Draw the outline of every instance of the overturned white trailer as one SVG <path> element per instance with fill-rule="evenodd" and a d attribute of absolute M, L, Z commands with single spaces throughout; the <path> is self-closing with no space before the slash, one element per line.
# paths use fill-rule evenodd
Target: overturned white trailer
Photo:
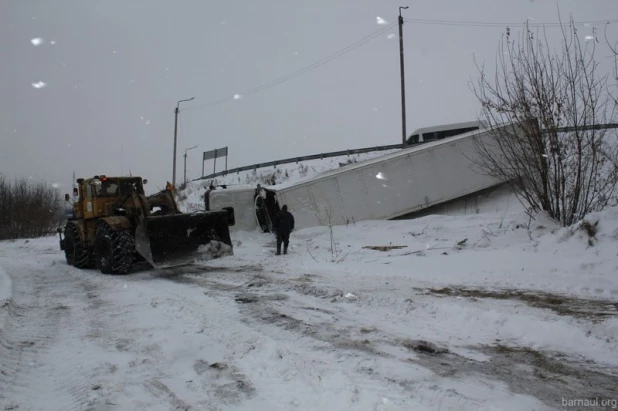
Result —
<path fill-rule="evenodd" d="M 491 141 L 496 135 L 496 131 L 480 129 L 445 139 L 429 142 L 359 163 L 328 171 L 303 180 L 263 188 L 260 199 L 256 197 L 256 187 L 246 186 L 214 190 L 209 193 L 209 210 L 227 209 L 234 216 L 234 224 L 230 229 L 253 230 L 261 226 L 265 231 L 270 225 L 270 221 L 285 203 L 296 218 L 296 228 L 333 224 L 342 225 L 364 220 L 390 219 L 402 216 L 484 190 L 500 184 L 498 180 L 482 173 L 477 164 L 478 156 L 475 145 L 475 139 L 491 146 Z"/>

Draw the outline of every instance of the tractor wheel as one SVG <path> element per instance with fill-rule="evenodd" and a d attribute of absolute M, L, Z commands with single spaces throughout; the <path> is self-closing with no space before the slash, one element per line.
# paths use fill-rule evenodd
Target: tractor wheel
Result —
<path fill-rule="evenodd" d="M 135 247 L 132 233 L 128 230 L 113 231 L 106 223 L 100 222 L 97 226 L 95 241 L 96 259 L 96 264 L 102 273 L 107 274 L 127 274 L 131 269 L 133 264 Z"/>
<path fill-rule="evenodd" d="M 85 268 L 89 266 L 90 258 L 90 253 L 83 244 L 80 238 L 78 229 L 75 224 L 67 224 L 65 228 L 65 236 L 64 243 L 65 255 L 67 263 L 76 267 L 77 268 Z"/>

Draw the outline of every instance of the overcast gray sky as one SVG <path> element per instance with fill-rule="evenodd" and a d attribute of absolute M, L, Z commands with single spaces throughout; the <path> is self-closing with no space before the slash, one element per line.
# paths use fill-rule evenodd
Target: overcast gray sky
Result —
<path fill-rule="evenodd" d="M 194 97 L 195 101 L 181 104 L 176 182 L 182 181 L 184 149 L 198 145 L 188 156 L 188 176 L 192 179 L 201 176 L 201 151 L 229 146 L 229 168 L 282 158 L 352 148 L 401 142 L 399 59 L 397 26 L 341 57 L 262 92 L 244 96 L 244 92 L 304 68 L 382 28 L 377 17 L 396 24 L 399 6 L 411 6 L 404 13 L 405 18 L 486 22 L 557 22 L 557 5 L 565 19 L 571 12 L 576 21 L 592 21 L 618 18 L 617 0 L 438 0 L 428 1 L 360 0 L 262 0 L 258 1 L 150 0 L 0 0 L 0 91 L 0 174 L 41 179 L 68 187 L 73 173 L 85 177 L 100 173 L 110 175 L 133 173 L 150 179 L 150 190 L 163 187 L 172 177 L 174 110 L 177 100 Z M 477 76 L 473 58 L 494 60 L 500 36 L 506 28 L 419 24 L 410 22 L 404 25 L 408 135 L 416 128 L 474 119 L 479 109 L 467 82 Z M 188 108 L 230 97 L 237 94 L 242 98 L 211 107 Z M 597 55 L 609 66 L 605 47 Z M 593 27 L 581 27 L 581 36 L 590 35 Z M 615 38 L 618 32 L 615 23 L 608 28 Z M 205 164 L 207 173 L 213 170 L 211 160 Z M 225 162 L 220 158 L 216 169 L 221 170 Z M 36 38 L 43 39 L 38 46 L 31 42 Z"/>

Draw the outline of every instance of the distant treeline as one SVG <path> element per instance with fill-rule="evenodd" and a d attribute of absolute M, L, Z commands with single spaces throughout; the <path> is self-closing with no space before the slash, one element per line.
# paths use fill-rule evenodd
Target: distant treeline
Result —
<path fill-rule="evenodd" d="M 0 240 L 39 237 L 51 234 L 62 222 L 64 218 L 63 207 L 63 198 L 57 189 L 44 182 L 36 182 L 23 178 L 16 179 L 12 182 L 8 180 L 6 176 L 0 175 Z"/>

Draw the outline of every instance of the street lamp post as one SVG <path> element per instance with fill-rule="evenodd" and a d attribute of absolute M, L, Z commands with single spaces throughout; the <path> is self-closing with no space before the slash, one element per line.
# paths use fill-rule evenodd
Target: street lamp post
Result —
<path fill-rule="evenodd" d="M 188 151 L 197 147 L 197 145 L 194 146 L 189 148 L 188 147 L 185 151 L 184 158 L 184 179 L 183 179 L 185 186 L 187 183 L 187 166 L 186 168 L 187 160 L 187 153 Z"/>
<path fill-rule="evenodd" d="M 191 97 L 193 98 L 178 101 L 175 110 L 175 118 L 174 135 L 174 139 L 173 162 L 173 179 L 172 183 L 174 188 L 175 188 L 176 182 L 176 169 L 177 147 L 177 127 L 179 110 L 179 106 L 181 102 L 192 101 L 196 97 Z"/>
<path fill-rule="evenodd" d="M 400 66 L 401 88 L 401 99 L 402 121 L 402 148 L 406 147 L 407 140 L 406 123 L 405 89 L 404 59 L 403 38 L 403 32 L 402 30 L 404 21 L 400 11 L 403 9 L 407 9 L 410 7 L 408 6 L 403 7 L 399 7 L 399 16 L 398 20 L 399 32 L 400 58 Z"/>

